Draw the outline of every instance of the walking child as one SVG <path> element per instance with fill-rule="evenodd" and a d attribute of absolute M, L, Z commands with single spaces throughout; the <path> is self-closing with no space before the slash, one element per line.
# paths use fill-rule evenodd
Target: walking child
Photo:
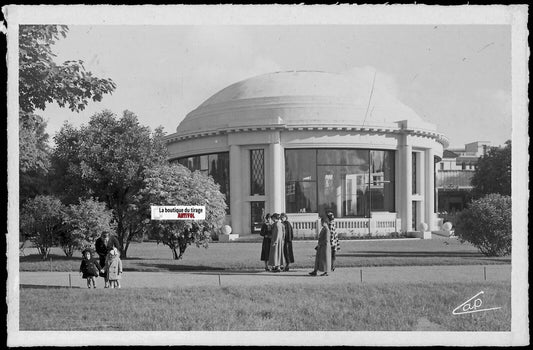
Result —
<path fill-rule="evenodd" d="M 99 276 L 99 272 L 101 268 L 98 262 L 91 259 L 92 256 L 90 250 L 87 249 L 82 252 L 82 261 L 80 267 L 80 273 L 82 274 L 82 278 L 87 280 L 87 287 L 90 288 L 92 283 L 93 288 L 96 288 L 95 279 Z"/>
<path fill-rule="evenodd" d="M 106 275 L 106 278 L 109 283 L 109 288 L 121 288 L 120 283 L 121 276 L 123 271 L 122 270 L 122 263 L 120 259 L 118 249 L 114 248 L 110 250 L 107 256 L 104 270 Z"/>

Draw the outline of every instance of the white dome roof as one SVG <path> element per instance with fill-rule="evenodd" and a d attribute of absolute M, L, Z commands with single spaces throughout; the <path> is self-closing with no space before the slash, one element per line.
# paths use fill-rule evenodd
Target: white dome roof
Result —
<path fill-rule="evenodd" d="M 435 129 L 432 125 L 424 122 L 413 110 L 382 89 L 377 81 L 373 88 L 372 81 L 361 81 L 351 75 L 311 71 L 295 71 L 270 73 L 250 78 L 228 86 L 212 96 L 194 110 L 190 112 L 177 128 L 178 135 L 239 127 L 265 127 L 282 124 L 291 127 L 317 125 L 340 126 L 374 126 L 397 127 L 397 121 L 407 120 L 410 126 L 418 126 L 424 129 Z"/>

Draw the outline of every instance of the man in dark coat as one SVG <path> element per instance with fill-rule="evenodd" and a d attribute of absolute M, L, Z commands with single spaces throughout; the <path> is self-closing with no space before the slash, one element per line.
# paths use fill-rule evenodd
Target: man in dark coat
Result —
<path fill-rule="evenodd" d="M 289 271 L 289 264 L 294 262 L 294 257 L 292 244 L 293 236 L 293 228 L 291 224 L 288 220 L 287 214 L 283 213 L 280 216 L 282 222 L 285 227 L 285 233 L 283 251 L 284 259 L 286 264 L 285 265 L 284 271 Z"/>
<path fill-rule="evenodd" d="M 118 241 L 115 236 L 111 236 L 109 232 L 105 232 L 95 241 L 95 249 L 99 257 L 99 262 L 101 266 L 105 266 L 106 257 L 109 251 L 116 247 L 120 252 L 120 246 Z"/>

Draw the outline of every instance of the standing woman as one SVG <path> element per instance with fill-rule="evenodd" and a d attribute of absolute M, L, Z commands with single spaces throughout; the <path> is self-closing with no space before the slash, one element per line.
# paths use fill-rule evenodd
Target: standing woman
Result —
<path fill-rule="evenodd" d="M 285 230 L 284 226 L 279 219 L 279 215 L 276 213 L 272 215 L 273 222 L 272 229 L 272 240 L 270 249 L 269 262 L 268 262 L 270 266 L 273 266 L 273 272 L 281 272 L 281 266 L 283 266 L 283 250 L 284 236 Z"/>
<path fill-rule="evenodd" d="M 292 243 L 293 237 L 293 228 L 291 224 L 288 220 L 287 214 L 283 213 L 280 216 L 280 217 L 285 229 L 285 236 L 283 248 L 283 254 L 285 261 L 285 266 L 284 271 L 289 271 L 289 264 L 294 263 L 294 259 Z"/>
<path fill-rule="evenodd" d="M 326 218 L 322 218 L 321 223 L 322 227 L 319 236 L 318 241 L 318 245 L 316 248 L 315 266 L 313 271 L 309 273 L 312 276 L 316 276 L 319 270 L 324 272 L 319 276 L 328 276 L 328 272 L 330 272 L 331 266 L 331 233 L 328 225 L 330 221 Z"/>
<path fill-rule="evenodd" d="M 340 250 L 340 244 L 338 236 L 338 233 L 336 229 L 336 225 L 333 212 L 327 212 L 327 217 L 329 221 L 329 225 L 328 226 L 331 232 L 331 271 L 334 271 L 335 269 L 336 252 Z"/>
<path fill-rule="evenodd" d="M 272 223 L 271 219 L 270 214 L 266 214 L 264 221 L 261 228 L 260 234 L 263 238 L 261 254 L 261 261 L 264 261 L 265 265 L 265 271 L 270 271 L 268 264 L 269 257 L 270 253 L 271 240 L 272 234 Z"/>

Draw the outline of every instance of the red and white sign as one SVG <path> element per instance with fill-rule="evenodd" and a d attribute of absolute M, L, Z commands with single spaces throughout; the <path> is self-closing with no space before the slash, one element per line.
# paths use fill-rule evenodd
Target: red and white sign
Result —
<path fill-rule="evenodd" d="M 151 206 L 151 219 L 154 220 L 205 220 L 205 206 Z"/>

